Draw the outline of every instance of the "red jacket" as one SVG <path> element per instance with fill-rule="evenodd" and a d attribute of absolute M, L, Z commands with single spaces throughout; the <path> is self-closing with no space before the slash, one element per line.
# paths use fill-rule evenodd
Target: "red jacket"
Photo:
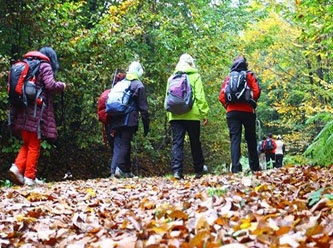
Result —
<path fill-rule="evenodd" d="M 275 151 L 277 147 L 276 141 L 272 138 L 268 137 L 267 139 L 266 137 L 266 140 L 263 141 L 263 147 L 265 147 L 266 141 L 268 139 L 271 139 L 273 144 L 273 148 L 274 146 L 273 150 L 267 151 L 264 152 L 267 154 L 275 154 Z"/>
<path fill-rule="evenodd" d="M 224 80 L 224 81 L 221 88 L 219 96 L 219 100 L 225 108 L 226 108 L 227 112 L 234 111 L 250 112 L 254 112 L 254 108 L 248 103 L 244 102 L 231 103 L 227 103 L 225 99 L 225 88 L 227 83 L 229 79 L 229 74 Z M 253 72 L 249 71 L 247 73 L 247 83 L 250 88 L 253 94 L 253 98 L 256 102 L 259 98 L 260 96 L 260 88 L 257 79 L 254 74 Z"/>

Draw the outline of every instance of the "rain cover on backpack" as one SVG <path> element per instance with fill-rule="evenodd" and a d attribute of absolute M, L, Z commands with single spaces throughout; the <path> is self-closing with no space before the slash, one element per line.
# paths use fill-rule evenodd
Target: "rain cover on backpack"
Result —
<path fill-rule="evenodd" d="M 175 74 L 169 79 L 167 93 L 165 101 L 165 110 L 175 114 L 183 114 L 190 111 L 192 109 L 193 103 L 193 95 L 191 86 L 189 80 L 188 75 L 185 73 L 180 72 Z"/>
<path fill-rule="evenodd" d="M 225 88 L 225 92 L 226 102 L 246 102 L 250 101 L 251 97 L 251 93 L 250 89 L 247 84 L 247 72 L 245 71 L 231 71 L 229 75 L 229 80 L 227 83 Z"/>
<path fill-rule="evenodd" d="M 109 121 L 109 117 L 107 113 L 106 112 L 106 103 L 108 96 L 109 93 L 111 89 L 106 89 L 108 90 L 103 91 L 99 98 L 98 97 L 97 108 L 97 112 L 98 120 L 104 124 L 107 124 Z"/>
<path fill-rule="evenodd" d="M 131 83 L 132 82 L 126 79 L 124 79 L 115 84 L 115 85 L 110 91 L 107 98 L 106 105 L 106 112 L 112 116 L 119 115 L 123 115 L 128 113 L 134 110 L 134 107 L 132 103 L 132 93 L 130 89 Z"/>

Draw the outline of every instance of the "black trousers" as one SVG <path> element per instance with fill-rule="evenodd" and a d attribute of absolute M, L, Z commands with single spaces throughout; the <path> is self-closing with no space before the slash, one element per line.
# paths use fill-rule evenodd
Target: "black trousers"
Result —
<path fill-rule="evenodd" d="M 273 168 L 276 168 L 276 158 L 275 153 L 267 153 L 265 154 L 266 158 L 266 168 L 270 168 L 270 163 L 272 160 Z"/>
<path fill-rule="evenodd" d="M 173 172 L 178 171 L 182 173 L 183 172 L 184 148 L 184 139 L 187 131 L 189 137 L 192 157 L 193 163 L 194 173 L 200 173 L 203 171 L 204 159 L 202 151 L 201 143 L 200 138 L 200 121 L 184 120 L 174 120 L 170 122 L 173 134 L 172 157 L 171 165 Z"/>
<path fill-rule="evenodd" d="M 116 166 L 124 172 L 131 172 L 131 142 L 133 138 L 133 136 L 137 129 L 136 127 L 123 127 L 121 128 L 117 128 L 115 134 L 115 138 L 114 142 L 118 144 L 119 144 L 119 148 L 113 152 L 118 153 L 119 154 L 115 154 L 112 156 L 117 158 L 116 162 Z"/>
<path fill-rule="evenodd" d="M 242 128 L 244 125 L 245 133 L 245 139 L 247 143 L 248 155 L 249 166 L 252 171 L 256 171 L 260 170 L 259 164 L 259 160 L 257 151 L 256 128 L 256 114 L 247 112 L 236 111 L 232 111 L 227 113 L 226 117 L 229 130 L 230 141 L 231 145 L 230 148 L 231 152 L 232 168 L 232 173 L 237 173 L 242 171 L 242 165 L 240 164 L 241 152 L 241 144 Z"/>
<path fill-rule="evenodd" d="M 283 165 L 283 159 L 284 155 L 282 154 L 275 154 L 275 164 L 276 168 L 281 168 Z"/>

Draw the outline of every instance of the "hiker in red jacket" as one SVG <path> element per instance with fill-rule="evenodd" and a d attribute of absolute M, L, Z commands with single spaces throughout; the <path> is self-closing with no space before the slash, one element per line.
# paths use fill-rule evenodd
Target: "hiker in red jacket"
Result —
<path fill-rule="evenodd" d="M 266 160 L 266 168 L 278 168 L 276 166 L 276 157 L 275 153 L 277 146 L 275 139 L 273 139 L 273 135 L 270 133 L 269 133 L 266 138 L 266 139 L 263 144 Z M 271 160 L 272 162 L 272 167 L 270 166 Z"/>
<path fill-rule="evenodd" d="M 110 116 L 107 114 L 106 109 L 106 103 L 108 96 L 109 93 L 114 85 L 125 78 L 126 74 L 121 70 L 118 72 L 118 68 L 116 72 L 115 72 L 111 88 L 104 90 L 100 96 L 98 100 L 97 109 L 98 120 L 102 123 L 102 130 L 103 140 L 106 146 L 108 146 L 109 145 L 111 152 L 110 177 L 114 177 L 114 176 L 116 169 L 116 163 L 118 152 L 120 148 L 120 145 L 118 139 L 115 143 L 115 130 L 111 129 L 110 120 Z"/>
<path fill-rule="evenodd" d="M 32 104 L 29 105 L 25 108 L 16 108 L 11 106 L 10 116 L 11 126 L 14 132 L 20 133 L 23 140 L 23 144 L 14 162 L 8 172 L 12 182 L 19 185 L 32 185 L 42 182 L 36 179 L 37 167 L 38 160 L 40 155 L 41 142 L 41 138 L 56 139 L 58 134 L 55 120 L 53 104 L 53 94 L 62 92 L 66 87 L 66 83 L 55 81 L 55 76 L 59 68 L 56 52 L 50 47 L 43 47 L 40 51 L 35 53 L 45 55 L 49 58 L 50 63 L 41 63 L 36 83 L 37 90 L 43 86 L 43 91 L 38 99 L 39 101 L 38 105 Z M 35 110 L 35 105 L 38 108 Z"/>
<path fill-rule="evenodd" d="M 230 73 L 225 79 L 222 85 L 219 97 L 219 100 L 226 109 L 226 116 L 229 132 L 231 147 L 232 173 L 238 173 L 242 171 L 242 165 L 240 164 L 241 150 L 240 145 L 242 133 L 242 126 L 244 126 L 245 132 L 245 137 L 247 144 L 249 166 L 252 171 L 259 171 L 260 169 L 257 151 L 256 128 L 256 115 L 255 111 L 256 103 L 260 96 L 260 88 L 256 76 L 248 68 L 248 64 L 244 56 L 240 56 L 235 58 L 231 66 L 230 72 L 236 71 L 237 72 L 246 72 L 246 80 L 247 84 L 250 89 L 251 98 L 247 101 L 233 102 L 228 102 L 226 95 L 226 87 L 230 79 Z"/>

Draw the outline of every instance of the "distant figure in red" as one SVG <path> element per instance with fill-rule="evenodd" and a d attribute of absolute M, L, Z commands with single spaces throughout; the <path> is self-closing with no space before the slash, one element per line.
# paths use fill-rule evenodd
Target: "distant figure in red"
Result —
<path fill-rule="evenodd" d="M 275 155 L 275 151 L 277 146 L 275 140 L 274 141 L 273 136 L 271 133 L 267 135 L 266 140 L 265 140 L 263 145 L 265 153 L 266 159 L 266 168 L 271 168 L 270 165 L 271 161 L 273 165 L 273 168 L 277 168 L 276 165 Z"/>

